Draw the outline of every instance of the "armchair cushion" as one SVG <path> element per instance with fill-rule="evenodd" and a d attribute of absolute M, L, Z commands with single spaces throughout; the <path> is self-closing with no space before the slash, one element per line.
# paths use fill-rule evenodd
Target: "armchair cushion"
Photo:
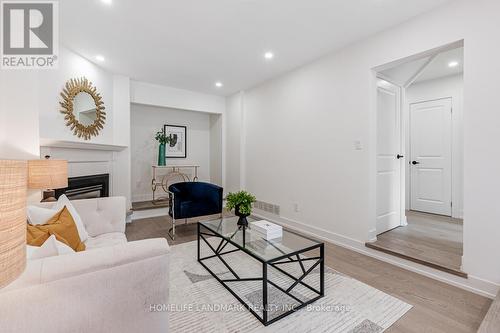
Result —
<path fill-rule="evenodd" d="M 170 198 L 171 202 L 169 210 L 169 215 L 177 219 L 196 217 L 205 215 L 218 214 L 222 212 L 222 205 L 223 189 L 216 185 L 203 182 L 183 182 L 170 185 L 168 190 L 172 193 Z"/>

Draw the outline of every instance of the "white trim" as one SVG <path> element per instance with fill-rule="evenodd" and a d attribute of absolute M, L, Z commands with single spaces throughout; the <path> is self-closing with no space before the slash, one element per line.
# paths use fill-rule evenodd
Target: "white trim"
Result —
<path fill-rule="evenodd" d="M 253 216 L 264 219 L 283 225 L 290 229 L 297 231 L 351 250 L 388 263 L 407 270 L 448 284 L 492 299 L 495 298 L 500 288 L 499 284 L 470 275 L 467 279 L 444 272 L 419 264 L 378 251 L 366 247 L 364 242 L 309 225 L 287 218 L 268 214 L 258 209 L 254 209 Z M 259 210 L 259 213 L 254 212 Z"/>
<path fill-rule="evenodd" d="M 78 141 L 59 140 L 42 138 L 40 140 L 40 147 L 62 148 L 75 149 L 97 150 L 112 151 L 121 151 L 127 148 L 127 146 L 121 145 L 113 145 L 107 144 L 93 143 Z"/>
<path fill-rule="evenodd" d="M 246 118 L 245 99 L 245 95 L 244 91 L 240 91 L 240 96 L 241 123 L 240 130 L 240 189 L 246 189 Z"/>
<path fill-rule="evenodd" d="M 168 214 L 168 207 L 163 207 L 165 208 L 157 208 L 145 210 L 135 211 L 134 210 L 131 216 L 131 220 L 134 221 L 147 218 L 163 216 L 167 216 Z"/>
<path fill-rule="evenodd" d="M 136 202 L 147 201 L 152 200 L 152 193 L 147 193 L 149 194 L 133 194 L 132 197 L 132 202 Z"/>
<path fill-rule="evenodd" d="M 388 82 L 394 85 L 399 87 L 399 83 L 398 85 L 393 79 L 389 77 L 384 75 L 383 73 L 378 73 L 378 72 L 375 74 L 377 79 L 380 79 Z M 378 82 L 374 83 L 377 84 L 377 83 Z"/>
<path fill-rule="evenodd" d="M 226 144 L 226 138 L 227 116 L 227 112 L 225 108 L 224 113 L 221 114 L 221 132 L 222 130 L 221 137 L 221 156 L 221 183 L 223 189 L 226 188 L 226 155 L 227 151 Z"/>

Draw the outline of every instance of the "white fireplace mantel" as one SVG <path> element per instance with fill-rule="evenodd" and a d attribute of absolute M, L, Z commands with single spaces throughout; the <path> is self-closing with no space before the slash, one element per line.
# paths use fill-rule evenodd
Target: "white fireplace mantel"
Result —
<path fill-rule="evenodd" d="M 43 147 L 57 148 L 76 149 L 94 150 L 115 151 L 121 151 L 128 147 L 127 146 L 119 145 L 112 145 L 106 144 L 92 143 L 73 141 L 58 140 L 52 139 L 48 139 L 40 138 L 40 146 Z"/>
<path fill-rule="evenodd" d="M 117 195 L 121 195 L 126 196 L 129 200 L 129 190 L 130 184 L 123 181 L 124 174 L 123 170 L 127 168 L 128 146 L 72 141 L 59 140 L 53 139 L 40 139 L 40 154 L 41 158 L 47 156 L 53 159 L 60 159 L 68 161 L 68 178 L 104 174 L 109 174 L 110 184 L 110 196 Z"/>

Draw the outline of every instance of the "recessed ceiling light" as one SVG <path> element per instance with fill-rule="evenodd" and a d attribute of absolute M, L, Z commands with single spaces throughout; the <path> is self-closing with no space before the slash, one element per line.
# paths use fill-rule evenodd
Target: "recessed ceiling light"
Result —
<path fill-rule="evenodd" d="M 101 0 L 101 2 L 107 5 L 111 5 L 112 4 L 112 0 Z"/>
<path fill-rule="evenodd" d="M 222 82 L 218 82 L 220 81 L 216 82 L 215 81 L 215 85 L 218 89 L 219 88 L 223 86 Z"/>
<path fill-rule="evenodd" d="M 96 60 L 100 62 L 104 62 L 105 60 L 104 56 L 100 55 L 96 55 L 95 58 Z"/>
<path fill-rule="evenodd" d="M 274 53 L 269 51 L 264 53 L 264 58 L 268 60 L 270 60 L 274 58 Z"/>
<path fill-rule="evenodd" d="M 456 61 L 452 61 L 448 63 L 448 67 L 453 68 L 453 67 L 457 67 L 459 64 L 460 63 Z"/>

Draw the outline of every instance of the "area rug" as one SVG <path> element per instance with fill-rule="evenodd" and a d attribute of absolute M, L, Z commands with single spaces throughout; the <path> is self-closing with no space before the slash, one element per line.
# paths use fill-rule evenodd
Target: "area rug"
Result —
<path fill-rule="evenodd" d="M 175 245 L 171 248 L 170 279 L 170 300 L 168 305 L 171 332 L 179 333 L 230 332 L 319 332 L 379 333 L 383 332 L 410 310 L 412 306 L 379 290 L 325 266 L 325 296 L 317 301 L 266 327 L 245 308 L 214 278 L 196 261 L 197 241 Z M 230 266 L 238 269 L 237 274 L 243 277 L 255 277 L 261 275 L 262 269 L 259 263 L 244 253 L 240 251 L 223 256 Z M 262 304 L 261 282 L 237 282 L 233 286 L 239 296 L 250 304 Z M 205 263 L 222 279 L 234 278 L 226 267 L 215 258 Z M 295 300 L 283 298 L 283 293 L 277 293 L 270 288 L 268 292 L 271 303 L 291 305 Z M 291 285 L 286 276 L 270 268 L 268 273 L 271 280 L 278 284 Z M 307 298 L 310 290 L 299 286 L 293 290 L 300 299 Z M 319 269 L 314 269 L 308 277 L 313 288 L 315 281 L 319 281 Z M 270 317 L 281 314 L 278 308 Z"/>

